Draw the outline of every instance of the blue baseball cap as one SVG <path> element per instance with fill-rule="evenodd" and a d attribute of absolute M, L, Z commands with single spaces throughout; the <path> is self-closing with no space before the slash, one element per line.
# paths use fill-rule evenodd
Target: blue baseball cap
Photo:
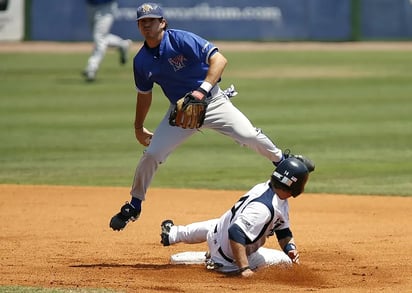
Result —
<path fill-rule="evenodd" d="M 164 16 L 162 8 L 157 4 L 155 3 L 144 3 L 137 8 L 137 20 L 139 20 L 145 18 L 163 18 Z"/>

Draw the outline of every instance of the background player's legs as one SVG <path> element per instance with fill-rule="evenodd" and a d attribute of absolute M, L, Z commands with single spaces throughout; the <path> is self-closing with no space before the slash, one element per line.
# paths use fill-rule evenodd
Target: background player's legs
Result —
<path fill-rule="evenodd" d="M 106 5 L 103 5 L 98 8 L 92 7 L 89 8 L 89 15 L 93 30 L 94 49 L 88 60 L 85 72 L 86 77 L 90 80 L 94 79 L 97 71 L 104 57 L 108 47 L 113 47 L 118 48 L 121 56 L 120 61 L 122 64 L 126 63 L 128 50 L 131 43 L 131 40 L 125 40 L 118 36 L 110 33 L 114 20 L 117 9 L 117 3 L 113 2 Z"/>
<path fill-rule="evenodd" d="M 106 51 L 108 44 L 106 36 L 108 35 L 113 24 L 114 18 L 112 11 L 111 5 L 105 5 L 97 9 L 98 8 L 91 7 L 89 11 L 89 16 L 93 24 L 93 36 L 94 46 L 93 51 L 87 62 L 86 72 L 97 71 Z"/>

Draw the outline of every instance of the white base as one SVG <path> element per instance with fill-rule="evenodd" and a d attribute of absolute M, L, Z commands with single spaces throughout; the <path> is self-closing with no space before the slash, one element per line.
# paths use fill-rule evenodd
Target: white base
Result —
<path fill-rule="evenodd" d="M 206 257 L 205 256 L 206 252 L 186 251 L 188 252 L 183 252 L 175 254 L 173 254 L 170 258 L 171 265 L 172 264 L 186 264 L 184 265 L 193 264 L 205 264 Z"/>
<path fill-rule="evenodd" d="M 252 254 L 249 258 L 249 262 L 251 266 L 256 267 L 268 266 L 277 265 L 284 265 L 288 266 L 293 264 L 290 259 L 283 251 L 261 247 L 257 252 Z M 206 252 L 189 251 L 173 254 L 170 258 L 171 264 L 182 264 L 186 265 L 199 264 L 205 264 L 206 256 L 205 258 Z"/>

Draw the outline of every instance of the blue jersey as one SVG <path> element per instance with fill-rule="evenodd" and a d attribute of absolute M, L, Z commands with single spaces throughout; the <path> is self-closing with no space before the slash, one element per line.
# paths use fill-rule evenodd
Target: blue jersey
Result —
<path fill-rule="evenodd" d="M 197 89 L 205 79 L 209 67 L 208 62 L 209 58 L 219 50 L 213 44 L 202 38 L 192 33 L 186 31 L 169 29 L 164 32 L 163 38 L 158 48 L 150 48 L 145 44 L 135 56 L 133 66 L 135 83 L 136 87 L 139 92 L 147 93 L 152 90 L 154 83 L 158 84 L 162 89 L 164 93 L 171 103 L 175 103 L 188 92 Z"/>

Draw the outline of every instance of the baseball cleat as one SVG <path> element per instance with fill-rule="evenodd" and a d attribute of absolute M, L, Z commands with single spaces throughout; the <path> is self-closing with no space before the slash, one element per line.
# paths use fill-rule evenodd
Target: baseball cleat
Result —
<path fill-rule="evenodd" d="M 125 228 L 126 224 L 131 221 L 135 221 L 139 218 L 140 214 L 140 211 L 136 210 L 130 203 L 126 202 L 121 208 L 120 212 L 115 215 L 111 218 L 110 225 L 111 228 L 116 231 L 119 231 Z"/>
<path fill-rule="evenodd" d="M 82 73 L 85 78 L 86 81 L 89 82 L 93 82 L 96 78 L 96 71 L 92 70 L 84 70 Z"/>
<path fill-rule="evenodd" d="M 160 241 L 163 245 L 164 246 L 168 246 L 170 245 L 169 238 L 169 234 L 172 226 L 174 226 L 174 224 L 172 220 L 164 220 L 161 224 L 161 232 L 160 237 L 161 235 L 161 241 Z"/>
<path fill-rule="evenodd" d="M 315 169 L 315 165 L 313 161 L 306 157 L 302 155 L 295 155 L 291 154 L 289 149 L 286 149 L 283 153 L 285 159 L 290 158 L 288 157 L 293 157 L 299 160 L 305 164 L 309 172 L 313 172 Z"/>

